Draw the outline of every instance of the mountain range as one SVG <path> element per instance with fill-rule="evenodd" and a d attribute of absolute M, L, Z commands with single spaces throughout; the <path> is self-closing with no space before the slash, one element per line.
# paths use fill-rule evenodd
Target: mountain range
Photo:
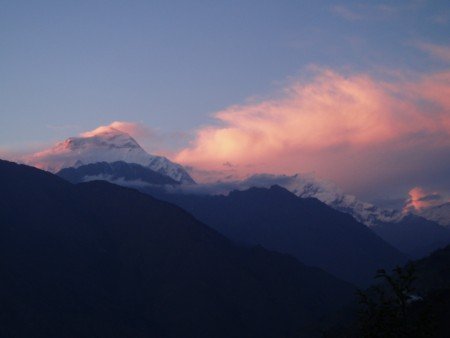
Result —
<path fill-rule="evenodd" d="M 66 168 L 79 168 L 87 165 L 104 162 L 108 163 L 123 162 L 130 164 L 137 164 L 166 176 L 185 185 L 191 185 L 195 182 L 184 167 L 163 157 L 149 154 L 127 133 L 110 126 L 97 128 L 93 131 L 85 133 L 77 137 L 72 137 L 48 149 L 23 158 L 23 162 L 54 173 Z M 399 222 L 406 214 L 401 210 L 383 208 L 360 200 L 353 195 L 345 194 L 330 182 L 320 181 L 309 175 L 302 175 L 298 174 L 290 176 L 258 174 L 238 182 L 220 183 L 220 193 L 224 192 L 224 186 L 228 186 L 228 192 L 243 187 L 269 187 L 273 185 L 280 185 L 301 197 L 312 197 L 320 200 L 335 209 L 352 215 L 356 220 L 369 226 L 380 224 Z M 98 178 L 127 186 L 140 186 L 145 179 L 136 174 L 131 178 L 128 171 L 122 178 L 115 167 L 115 174 L 111 174 L 111 168 L 105 168 L 105 172 L 101 172 L 100 168 L 95 168 Z M 417 215 L 446 227 L 450 225 L 450 202 L 445 204 L 419 211 Z M 78 181 L 92 180 L 96 175 L 81 175 L 87 170 L 82 168 L 79 172 L 71 174 L 76 176 Z M 92 173 L 93 168 L 89 166 L 88 173 Z"/>
<path fill-rule="evenodd" d="M 313 258 L 295 254 L 299 250 L 293 246 L 302 246 L 306 252 L 307 250 L 301 239 L 307 238 L 302 232 L 304 228 L 305 217 L 298 213 L 300 209 L 292 211 L 293 215 L 297 215 L 297 228 L 293 225 L 289 228 L 286 223 L 292 220 L 275 219 L 280 210 L 273 210 L 272 232 L 276 233 L 276 237 L 287 237 L 290 241 L 272 243 L 267 239 L 261 240 L 257 231 L 263 231 L 254 224 L 254 229 L 249 228 L 250 224 L 240 225 L 243 231 L 247 231 L 246 235 L 231 232 L 225 225 L 233 226 L 232 222 L 237 222 L 229 216 L 234 213 L 223 215 L 219 227 L 216 219 L 203 218 L 209 212 L 217 217 L 222 213 L 207 211 L 211 208 L 209 200 L 225 200 L 227 195 L 236 196 L 240 191 L 234 191 L 222 197 L 200 194 L 202 186 L 198 185 L 191 189 L 184 189 L 180 185 L 158 176 L 159 174 L 148 168 L 135 164 L 128 164 L 124 162 L 113 163 L 100 163 L 87 165 L 76 168 L 66 168 L 57 173 L 61 177 L 73 183 L 77 183 L 99 179 L 122 185 L 136 188 L 146 193 L 166 200 L 181 206 L 189 211 L 205 222 L 236 241 L 247 243 L 257 243 L 279 251 L 291 253 L 303 261 L 313 265 L 317 265 L 335 274 L 342 272 L 341 266 L 348 267 L 345 259 L 337 265 L 334 259 L 336 252 L 326 247 L 326 241 L 319 236 L 325 237 L 332 231 L 326 227 L 330 226 L 333 230 L 336 222 L 336 216 L 330 216 L 326 223 L 321 222 L 321 230 L 317 229 L 316 247 L 329 254 L 330 258 L 323 257 L 324 261 L 334 266 L 333 270 L 316 260 L 317 253 L 310 252 Z M 378 220 L 368 227 L 386 242 L 411 258 L 420 258 L 450 243 L 450 230 L 434 222 L 413 214 L 407 214 L 395 221 L 385 222 Z M 272 181 L 267 176 L 261 175 L 246 180 L 239 186 L 243 195 L 251 186 Z M 303 189 L 304 193 L 297 199 L 304 200 L 317 198 L 307 197 L 319 194 L 323 198 L 321 190 L 317 190 L 312 184 L 304 184 Z M 260 188 L 260 191 L 265 191 L 274 201 L 267 206 L 260 206 L 267 212 L 279 197 L 272 188 Z M 370 282 L 373 274 L 379 266 L 366 264 L 363 258 L 359 260 L 362 266 L 367 266 L 366 280 Z M 342 244 L 350 254 L 354 249 L 351 242 L 354 235 L 348 235 L 348 244 Z M 347 209 L 332 207 L 339 212 L 338 216 L 342 213 L 354 215 Z M 358 284 L 362 281 L 354 280 L 346 274 L 337 275 Z M 251 197 L 241 203 L 251 205 Z M 298 237 L 295 244 L 290 245 L 286 244 Z M 262 211 L 253 210 L 256 218 Z M 318 211 L 309 206 L 309 212 L 313 213 Z M 356 199 L 344 199 L 355 203 Z M 168 186 L 174 187 L 169 189 L 162 188 Z M 218 204 L 217 209 L 224 208 Z M 296 194 L 290 193 L 292 198 Z M 357 257 L 364 257 L 358 253 Z M 360 271 L 361 267 L 354 270 Z M 361 224 L 361 228 L 367 228 Z M 296 191 L 298 197 L 298 187 Z"/>
<path fill-rule="evenodd" d="M 366 226 L 358 222 L 348 214 L 337 211 L 315 198 L 301 198 L 278 185 L 270 188 L 253 188 L 243 191 L 233 191 L 227 195 L 156 194 L 158 197 L 180 206 L 202 221 L 236 242 L 248 245 L 261 245 L 269 249 L 292 255 L 308 265 L 317 266 L 343 279 L 363 287 L 370 283 L 377 269 L 384 267 L 388 268 L 407 262 L 407 256 L 385 242 Z"/>
<path fill-rule="evenodd" d="M 432 222 L 418 215 L 414 216 L 395 210 L 379 208 L 369 203 L 362 202 L 355 197 L 341 192 L 332 184 L 317 180 L 312 177 L 301 175 L 286 176 L 282 175 L 255 175 L 241 181 L 222 183 L 205 187 L 203 184 L 195 185 L 192 179 L 183 167 L 164 158 L 148 154 L 130 135 L 111 127 L 100 127 L 92 132 L 86 133 L 78 137 L 70 138 L 50 149 L 31 156 L 28 160 L 36 165 L 53 171 L 57 168 L 63 168 L 56 173 L 70 182 L 75 183 L 97 180 L 104 180 L 120 185 L 137 188 L 154 195 L 156 186 L 165 187 L 178 187 L 170 191 L 183 194 L 205 190 L 210 194 L 214 194 L 219 191 L 227 193 L 236 189 L 246 190 L 252 187 L 262 187 L 269 188 L 274 185 L 280 185 L 302 198 L 316 198 L 334 209 L 351 215 L 358 221 L 371 228 L 385 241 L 411 257 L 421 257 L 448 243 L 450 231 L 436 222 Z M 447 209 L 443 206 L 429 211 L 427 217 L 445 223 Z"/>
<path fill-rule="evenodd" d="M 391 269 L 413 258 L 420 258 L 450 243 L 450 230 L 446 228 L 447 205 L 431 208 L 418 215 L 380 208 L 343 193 L 330 185 L 305 176 L 255 175 L 239 182 L 222 182 L 210 185 L 196 184 L 184 167 L 160 156 L 150 155 L 128 134 L 110 127 L 101 127 L 91 132 L 68 139 L 47 150 L 28 157 L 25 161 L 48 171 L 0 160 L 0 336 L 67 337 L 121 337 L 125 336 L 180 337 L 319 337 L 323 320 L 352 301 L 356 286 L 368 287 L 378 269 Z"/>
<path fill-rule="evenodd" d="M 184 200 L 177 197 L 161 193 L 166 190 L 173 195 L 190 195 L 193 200 L 198 200 L 198 195 L 208 195 L 217 191 L 228 191 L 234 186 L 244 191 L 253 187 L 264 186 L 277 181 L 301 198 L 313 198 L 318 199 L 334 209 L 352 216 L 358 221 L 366 225 L 380 237 L 391 245 L 412 258 L 420 258 L 450 243 L 450 230 L 437 222 L 425 218 L 417 214 L 407 213 L 403 214 L 399 211 L 378 208 L 368 203 L 361 202 L 353 196 L 337 193 L 330 189 L 327 190 L 313 181 L 306 181 L 298 177 L 276 177 L 269 175 L 256 175 L 233 185 L 229 183 L 206 188 L 201 185 L 182 185 L 170 178 L 141 165 L 121 162 L 106 163 L 106 162 L 84 165 L 77 168 L 65 168 L 56 174 L 73 183 L 77 183 L 95 180 L 105 180 L 120 185 L 137 188 L 144 192 L 172 201 Z M 440 210 L 446 211 L 443 205 Z"/>
<path fill-rule="evenodd" d="M 323 316 L 338 309 L 352 297 L 355 288 L 318 268 L 305 266 L 290 256 L 269 251 L 261 247 L 244 248 L 236 245 L 180 208 L 131 189 L 99 181 L 74 185 L 52 174 L 35 168 L 0 160 L 0 336 L 5 337 L 228 337 L 317 337 L 316 325 Z"/>

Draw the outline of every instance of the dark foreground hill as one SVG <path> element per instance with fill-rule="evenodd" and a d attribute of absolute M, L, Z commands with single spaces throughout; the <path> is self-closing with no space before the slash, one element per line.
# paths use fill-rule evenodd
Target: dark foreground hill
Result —
<path fill-rule="evenodd" d="M 445 338 L 449 337 L 450 329 L 450 246 L 446 246 L 445 248 L 437 250 L 430 255 L 413 263 L 415 270 L 416 279 L 413 284 L 414 288 L 414 292 L 421 296 L 422 301 L 416 302 L 412 310 L 412 314 L 419 318 L 425 315 L 429 322 L 430 330 L 430 335 L 426 338 Z"/>
<path fill-rule="evenodd" d="M 378 337 L 415 338 L 449 338 L 450 323 L 450 245 L 434 252 L 425 258 L 410 263 L 401 269 L 401 275 L 397 270 L 390 273 L 389 279 L 385 278 L 377 279 L 375 285 L 363 293 L 371 299 L 370 303 L 360 303 L 355 299 L 354 304 L 334 315 L 331 321 L 331 329 L 325 331 L 324 337 L 343 338 Z M 401 303 L 402 296 L 407 302 Z M 408 278 L 408 270 L 412 272 Z M 409 285 L 406 289 L 405 285 Z"/>
<path fill-rule="evenodd" d="M 225 337 L 274 337 L 313 336 L 315 324 L 325 314 L 337 309 L 351 298 L 354 291 L 353 287 L 316 268 L 306 267 L 290 256 L 270 252 L 260 247 L 249 249 L 240 248 L 181 209 L 133 190 L 116 186 L 106 182 L 96 182 L 74 185 L 44 171 L 0 160 L 0 337 L 7 337 Z"/>
<path fill-rule="evenodd" d="M 350 215 L 340 212 L 313 198 L 301 198 L 279 186 L 274 186 L 270 189 L 262 188 L 254 188 L 244 191 L 234 191 L 225 196 L 167 194 L 160 197 L 182 207 L 203 222 L 211 226 L 226 236 L 236 241 L 252 245 L 259 244 L 269 249 L 293 255 L 306 264 L 319 267 L 337 276 L 360 286 L 369 286 L 377 269 L 384 267 L 389 268 L 407 261 L 407 257 L 380 238 L 366 226 L 358 222 Z"/>

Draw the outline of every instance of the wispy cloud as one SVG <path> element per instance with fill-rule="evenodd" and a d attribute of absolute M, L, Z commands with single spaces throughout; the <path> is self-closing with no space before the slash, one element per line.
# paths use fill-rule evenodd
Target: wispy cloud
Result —
<path fill-rule="evenodd" d="M 444 26 L 449 24 L 450 22 L 450 10 L 446 11 L 445 11 L 438 14 L 433 17 L 432 16 L 432 21 L 440 25 Z"/>
<path fill-rule="evenodd" d="M 335 5 L 330 7 L 330 11 L 340 17 L 347 20 L 351 21 L 355 21 L 364 19 L 363 15 L 343 5 Z"/>
<path fill-rule="evenodd" d="M 418 48 L 424 52 L 437 59 L 439 59 L 445 62 L 450 63 L 450 46 L 444 45 L 435 44 L 427 42 L 422 41 L 418 41 L 413 43 L 413 47 L 414 46 Z"/>
<path fill-rule="evenodd" d="M 376 4 L 376 5 L 369 3 L 357 3 L 359 4 L 346 5 L 340 4 L 334 5 L 329 7 L 330 12 L 339 17 L 345 20 L 349 21 L 376 20 L 380 20 L 389 18 L 397 14 L 401 11 L 409 10 L 413 8 L 409 6 L 403 8 L 394 6 L 389 4 Z"/>

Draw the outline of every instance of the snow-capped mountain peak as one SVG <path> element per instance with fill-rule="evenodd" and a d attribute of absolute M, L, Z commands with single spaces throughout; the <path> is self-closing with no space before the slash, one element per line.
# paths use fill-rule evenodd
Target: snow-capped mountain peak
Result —
<path fill-rule="evenodd" d="M 127 133 L 110 126 L 103 126 L 89 132 L 84 133 L 77 137 L 71 137 L 64 141 L 57 144 L 49 149 L 36 153 L 25 159 L 25 162 L 45 170 L 56 172 L 64 168 L 75 167 L 88 164 L 102 162 L 110 162 L 123 161 L 129 163 L 136 163 L 168 176 L 179 182 L 186 183 L 195 183 L 182 166 L 172 162 L 166 158 L 161 156 L 150 155 L 138 144 L 136 140 Z"/>
<path fill-rule="evenodd" d="M 370 203 L 359 200 L 356 196 L 344 193 L 332 183 L 324 181 L 317 180 L 310 176 L 293 175 L 286 187 L 300 197 L 305 198 L 313 197 L 318 199 L 335 209 L 352 215 L 358 221 L 371 227 L 379 222 L 397 222 L 405 216 L 399 210 L 382 208 L 376 206 Z"/>
<path fill-rule="evenodd" d="M 450 229 L 450 202 L 428 208 L 421 210 L 412 210 L 385 208 L 360 200 L 356 196 L 344 193 L 336 185 L 331 182 L 317 179 L 313 175 L 305 174 L 298 174 L 290 176 L 284 175 L 259 174 L 251 176 L 240 182 L 231 183 L 227 185 L 223 183 L 217 185 L 222 192 L 233 189 L 247 189 L 254 186 L 265 187 L 269 187 L 272 185 L 279 185 L 287 189 L 302 198 L 315 198 L 335 209 L 352 215 L 358 221 L 370 227 L 376 226 L 382 223 L 396 223 L 401 222 L 404 218 L 413 214 L 417 215 L 446 227 Z"/>

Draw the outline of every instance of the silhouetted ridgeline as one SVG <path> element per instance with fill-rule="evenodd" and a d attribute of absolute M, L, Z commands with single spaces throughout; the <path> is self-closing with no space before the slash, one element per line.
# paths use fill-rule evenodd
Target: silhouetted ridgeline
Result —
<path fill-rule="evenodd" d="M 225 337 L 272 337 L 315 336 L 317 322 L 324 315 L 338 309 L 353 296 L 354 287 L 317 268 L 306 267 L 292 257 L 268 251 L 260 247 L 250 249 L 240 248 L 181 209 L 131 189 L 124 188 L 104 182 L 95 182 L 73 185 L 49 173 L 33 168 L 0 160 L 0 337 L 7 337 Z"/>
<path fill-rule="evenodd" d="M 362 287 L 370 285 L 374 274 L 379 268 L 391 268 L 398 264 L 404 264 L 407 260 L 406 256 L 380 238 L 366 226 L 358 222 L 350 215 L 337 211 L 316 199 L 299 197 L 285 189 L 274 185 L 271 189 L 261 188 L 254 188 L 244 191 L 234 191 L 225 196 L 159 194 L 158 196 L 182 207 L 199 219 L 235 241 L 252 245 L 259 244 L 269 249 L 291 254 L 306 264 L 319 267 L 339 277 Z M 149 194 L 156 191 L 149 190 Z"/>

